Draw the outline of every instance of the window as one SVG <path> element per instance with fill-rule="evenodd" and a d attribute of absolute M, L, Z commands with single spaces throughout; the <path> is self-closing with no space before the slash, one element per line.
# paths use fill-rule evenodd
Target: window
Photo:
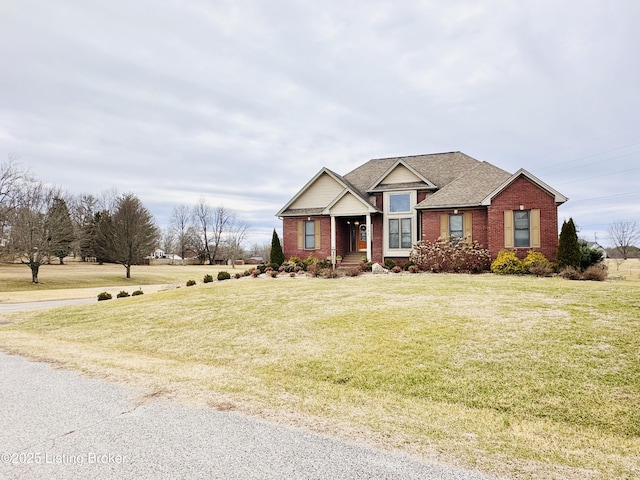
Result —
<path fill-rule="evenodd" d="M 514 214 L 514 247 L 531 247 L 530 236 L 530 212 L 517 210 L 513 212 Z"/>
<path fill-rule="evenodd" d="M 449 215 L 449 237 L 455 237 L 451 239 L 457 242 L 457 239 L 462 239 L 464 236 L 464 226 L 463 215 L 454 214 L 456 215 Z"/>
<path fill-rule="evenodd" d="M 417 216 L 414 208 L 416 204 L 417 196 L 417 191 L 394 191 L 392 192 L 384 192 L 383 196 L 384 216 L 384 227 L 383 232 L 384 242 L 383 253 L 386 256 L 401 257 L 408 257 L 412 248 L 418 226 L 417 223 Z"/>
<path fill-rule="evenodd" d="M 394 213 L 405 212 L 409 212 L 411 209 L 411 201 L 410 194 L 406 193 L 407 194 L 393 194 L 389 195 L 389 212 Z"/>
<path fill-rule="evenodd" d="M 389 249 L 396 249 L 400 248 L 404 249 L 412 247 L 412 218 L 400 218 L 396 219 L 389 219 Z"/>
<path fill-rule="evenodd" d="M 304 221 L 304 249 L 315 249 L 315 221 Z"/>

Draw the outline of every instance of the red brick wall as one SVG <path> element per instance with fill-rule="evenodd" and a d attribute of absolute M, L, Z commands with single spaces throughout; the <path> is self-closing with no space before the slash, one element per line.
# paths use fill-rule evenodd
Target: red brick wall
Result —
<path fill-rule="evenodd" d="M 491 227 L 488 236 L 488 247 L 493 257 L 497 256 L 498 252 L 504 247 L 504 210 L 518 210 L 521 204 L 525 210 L 540 209 L 540 234 L 541 246 L 538 250 L 550 261 L 555 261 L 558 243 L 557 208 L 554 197 L 540 188 L 525 177 L 521 176 L 492 200 L 492 204 L 488 208 L 488 223 Z M 524 258 L 531 248 L 520 248 L 515 250 L 520 258 Z"/>
<path fill-rule="evenodd" d="M 310 217 L 313 220 L 320 220 L 320 249 L 308 250 L 298 248 L 298 221 L 306 221 L 308 217 L 283 217 L 283 252 L 287 260 L 293 256 L 297 256 L 303 259 L 311 255 L 320 259 L 331 258 L 331 219 L 327 216 L 320 216 L 316 217 Z"/>
<path fill-rule="evenodd" d="M 459 214 L 472 213 L 472 240 L 479 242 L 479 244 L 486 248 L 488 243 L 487 228 L 487 210 L 483 208 L 481 209 L 457 209 Z M 436 211 L 422 211 L 422 240 L 433 242 L 437 240 L 440 236 L 440 219 L 442 214 L 453 214 L 453 209 Z"/>
<path fill-rule="evenodd" d="M 372 249 L 372 262 L 383 263 L 383 214 L 372 215 L 373 238 Z"/>

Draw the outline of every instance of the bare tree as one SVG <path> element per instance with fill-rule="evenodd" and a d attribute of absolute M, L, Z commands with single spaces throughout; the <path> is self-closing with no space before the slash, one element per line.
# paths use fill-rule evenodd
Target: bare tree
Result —
<path fill-rule="evenodd" d="M 172 228 L 168 227 L 161 232 L 160 245 L 160 249 L 164 251 L 167 254 L 171 254 L 175 253 L 176 245 L 176 238 Z"/>
<path fill-rule="evenodd" d="M 182 259 L 185 259 L 189 251 L 193 250 L 194 236 L 194 231 L 191 224 L 192 222 L 192 212 L 189 206 L 182 205 L 173 208 L 170 225 L 175 241 L 177 251 Z"/>
<path fill-rule="evenodd" d="M 39 268 L 43 265 L 49 263 L 50 258 L 68 238 L 59 228 L 53 206 L 56 198 L 60 198 L 61 194 L 59 190 L 48 187 L 43 182 L 31 180 L 23 184 L 10 218 L 8 247 L 13 256 L 31 269 L 32 283 L 38 283 Z"/>
<path fill-rule="evenodd" d="M 611 224 L 609 228 L 609 234 L 616 250 L 622 257 L 625 261 L 627 259 L 631 248 L 635 246 L 634 244 L 640 240 L 640 229 L 636 221 L 630 221 L 620 220 Z"/>
<path fill-rule="evenodd" d="M 15 155 L 9 155 L 8 160 L 0 165 L 0 245 L 3 245 L 7 240 L 6 235 L 8 235 L 9 223 L 10 218 L 16 207 L 22 190 L 25 184 L 29 179 L 29 173 L 19 166 Z"/>
<path fill-rule="evenodd" d="M 100 253 L 115 263 L 123 265 L 126 270 L 126 279 L 131 277 L 130 271 L 132 265 L 141 263 L 145 256 L 151 254 L 158 242 L 159 232 L 150 213 L 136 196 L 130 193 L 117 198 L 114 212 L 105 211 L 98 224 L 97 245 Z"/>
<path fill-rule="evenodd" d="M 214 222 L 213 215 L 213 209 L 206 201 L 202 196 L 193 208 L 192 215 L 193 228 L 196 233 L 195 242 L 196 253 L 202 265 L 208 260 L 213 265 L 213 258 L 210 249 L 210 237 Z"/>
<path fill-rule="evenodd" d="M 226 239 L 226 244 L 228 248 L 229 258 L 231 261 L 233 269 L 235 267 L 235 262 L 242 253 L 242 245 L 244 241 L 250 225 L 247 221 L 234 217 L 229 221 L 228 225 Z"/>
<path fill-rule="evenodd" d="M 95 233 L 96 217 L 98 205 L 98 199 L 90 194 L 81 194 L 69 200 L 71 217 L 74 227 L 76 241 L 74 247 L 76 254 L 84 261 L 92 257 L 96 257 L 95 246 Z"/>

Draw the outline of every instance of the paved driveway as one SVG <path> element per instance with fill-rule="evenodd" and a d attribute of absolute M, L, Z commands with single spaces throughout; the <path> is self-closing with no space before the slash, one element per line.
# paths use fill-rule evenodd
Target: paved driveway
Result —
<path fill-rule="evenodd" d="M 416 461 L 407 457 L 388 454 L 353 444 L 299 430 L 277 426 L 232 412 L 193 408 L 171 403 L 165 399 L 145 396 L 146 392 L 55 368 L 48 364 L 29 361 L 21 357 L 0 353 L 0 479 L 83 479 L 87 478 L 154 479 L 388 479 L 488 480 L 481 474 Z"/>

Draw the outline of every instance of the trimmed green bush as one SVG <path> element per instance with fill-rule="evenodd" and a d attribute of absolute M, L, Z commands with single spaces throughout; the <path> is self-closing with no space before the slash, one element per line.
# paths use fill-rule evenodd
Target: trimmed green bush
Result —
<path fill-rule="evenodd" d="M 217 276 L 217 280 L 219 281 L 231 279 L 231 275 L 228 272 L 224 271 L 220 271 Z"/>
<path fill-rule="evenodd" d="M 145 293 L 141 290 L 137 290 L 132 293 L 132 296 L 137 296 L 142 295 Z"/>
<path fill-rule="evenodd" d="M 97 297 L 99 302 L 100 301 L 108 300 L 112 299 L 112 295 L 106 291 L 104 292 L 99 293 Z"/>
<path fill-rule="evenodd" d="M 208 274 L 206 274 L 203 279 L 203 283 L 209 283 L 213 282 L 213 279 L 212 275 Z"/>
<path fill-rule="evenodd" d="M 128 292 L 123 290 L 124 291 L 120 291 L 117 295 L 117 298 L 122 298 L 131 296 L 130 295 Z"/>
<path fill-rule="evenodd" d="M 186 283 L 186 285 L 187 287 L 191 286 L 196 285 L 196 281 L 194 280 L 189 280 Z"/>

